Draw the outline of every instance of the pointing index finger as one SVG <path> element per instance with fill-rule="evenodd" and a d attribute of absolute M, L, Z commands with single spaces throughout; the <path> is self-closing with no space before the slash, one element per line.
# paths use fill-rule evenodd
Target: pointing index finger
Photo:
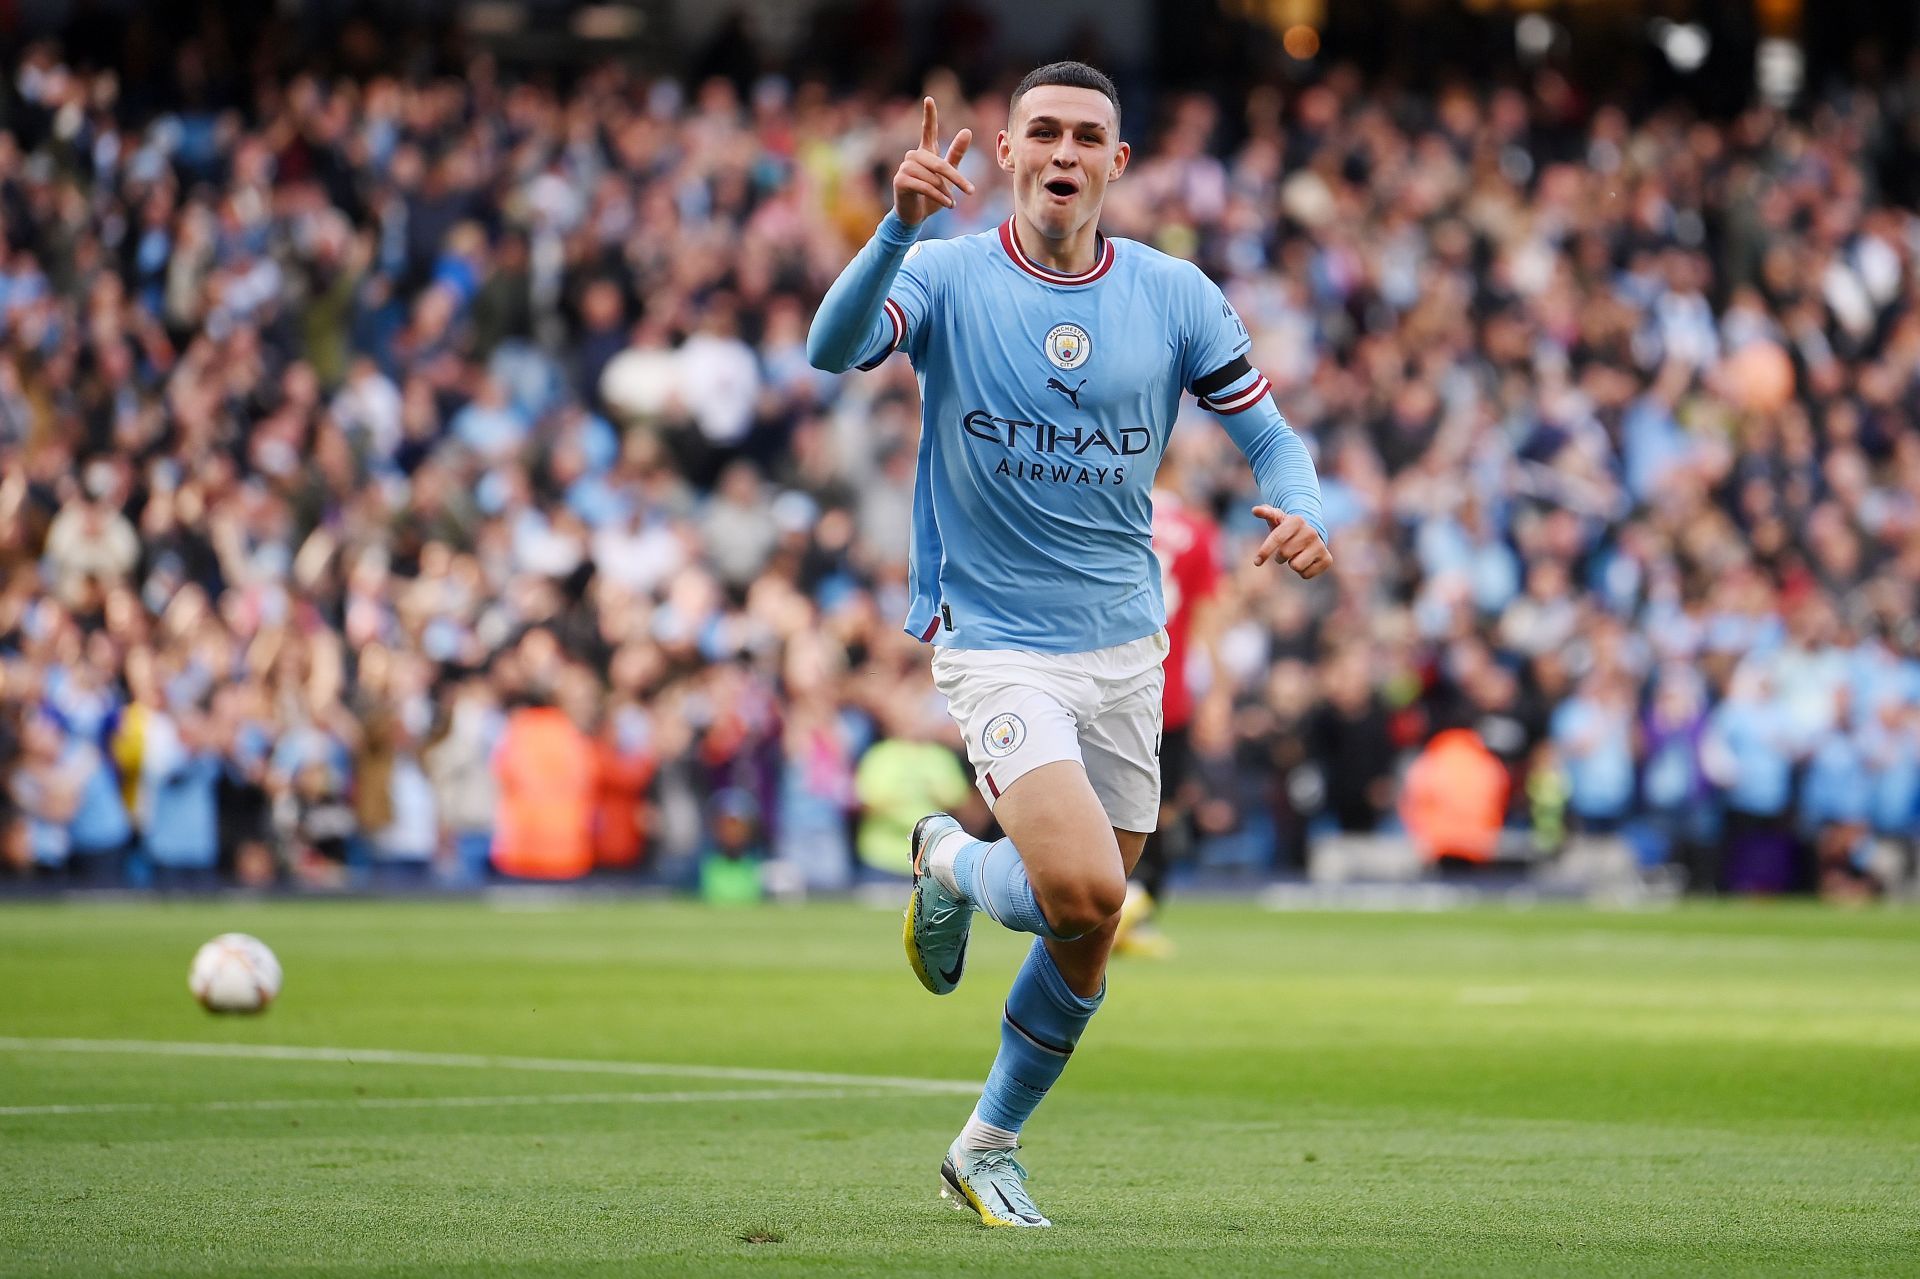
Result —
<path fill-rule="evenodd" d="M 1270 531 L 1257 550 L 1254 560 L 1256 566 L 1263 565 L 1280 550 L 1283 538 L 1280 532 L 1277 528 Z"/>
<path fill-rule="evenodd" d="M 923 150 L 931 151 L 935 149 L 937 138 L 937 110 L 935 102 L 931 95 L 923 98 L 923 112 L 921 146 Z"/>

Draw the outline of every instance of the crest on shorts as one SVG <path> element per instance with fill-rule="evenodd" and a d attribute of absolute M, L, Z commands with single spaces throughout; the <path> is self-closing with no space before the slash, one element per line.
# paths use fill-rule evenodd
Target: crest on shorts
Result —
<path fill-rule="evenodd" d="M 1020 717 L 1011 713 L 1003 713 L 989 721 L 983 733 L 983 741 L 986 752 L 995 757 L 1006 757 L 1021 745 L 1025 737 L 1025 726 Z"/>
<path fill-rule="evenodd" d="M 1049 330 L 1043 344 L 1048 359 L 1055 367 L 1069 371 L 1078 368 L 1086 362 L 1091 352 L 1090 336 L 1084 328 L 1070 323 L 1059 323 Z"/>

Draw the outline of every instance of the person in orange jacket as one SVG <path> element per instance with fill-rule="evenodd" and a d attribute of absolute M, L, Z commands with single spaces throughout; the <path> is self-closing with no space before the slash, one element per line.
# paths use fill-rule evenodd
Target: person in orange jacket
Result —
<path fill-rule="evenodd" d="M 1430 861 L 1457 860 L 1484 862 L 1493 859 L 1507 808 L 1510 780 L 1505 767 L 1471 728 L 1451 728 L 1438 733 L 1414 761 L 1402 787 L 1399 805 L 1400 816 L 1424 856 Z"/>
<path fill-rule="evenodd" d="M 647 744 L 648 724 L 643 710 L 631 704 L 619 707 L 606 716 L 594 745 L 597 767 L 593 837 L 595 864 L 601 868 L 630 869 L 640 862 L 645 847 L 647 790 L 657 769 L 657 762 Z"/>
<path fill-rule="evenodd" d="M 552 880 L 580 878 L 593 868 L 592 824 L 598 772 L 595 744 L 552 699 L 537 694 L 510 712 L 492 762 L 499 789 L 492 853 L 494 865 L 502 874 L 520 878 Z"/>

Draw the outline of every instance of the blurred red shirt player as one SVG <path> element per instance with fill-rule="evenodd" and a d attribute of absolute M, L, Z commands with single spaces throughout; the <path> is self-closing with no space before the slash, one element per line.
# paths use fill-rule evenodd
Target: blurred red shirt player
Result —
<path fill-rule="evenodd" d="M 1124 952 L 1156 956 L 1169 954 L 1172 946 L 1150 923 L 1156 899 L 1162 897 L 1169 863 L 1185 853 L 1190 836 L 1186 820 L 1188 805 L 1183 793 L 1191 763 L 1190 727 L 1196 702 L 1188 680 L 1189 657 L 1197 620 L 1221 584 L 1219 526 L 1204 509 L 1185 500 L 1173 486 L 1179 479 L 1170 457 L 1159 478 L 1167 487 L 1153 491 L 1153 547 L 1160 564 L 1167 618 L 1168 654 L 1164 662 L 1161 812 L 1157 830 L 1149 837 L 1129 885 L 1115 948 Z"/>
<path fill-rule="evenodd" d="M 1153 521 L 1154 550 L 1160 562 L 1167 615 L 1169 650 L 1165 663 L 1163 717 L 1166 742 L 1170 744 L 1176 731 L 1184 737 L 1193 715 L 1193 695 L 1187 680 L 1188 655 L 1196 613 L 1218 588 L 1221 578 L 1218 527 L 1207 514 L 1170 492 L 1155 491 Z M 1177 798 L 1178 785 L 1163 778 L 1163 805 Z"/>

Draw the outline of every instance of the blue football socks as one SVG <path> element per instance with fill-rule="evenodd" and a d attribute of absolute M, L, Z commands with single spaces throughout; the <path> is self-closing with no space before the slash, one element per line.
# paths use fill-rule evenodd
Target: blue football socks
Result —
<path fill-rule="evenodd" d="M 990 844 L 983 841 L 971 841 L 954 855 L 951 871 L 960 895 L 970 904 L 1007 928 L 1056 940 L 1066 940 L 1052 929 L 1037 902 L 1023 862 L 1011 841 L 1003 838 Z"/>
<path fill-rule="evenodd" d="M 1001 1045 L 974 1114 L 985 1123 L 1017 1133 L 1061 1073 L 1086 1026 L 1099 1007 L 1106 991 L 1087 999 L 1075 993 L 1058 970 L 1042 939 L 1036 939 L 1015 979 L 1006 1004 L 1001 1027 Z"/>

